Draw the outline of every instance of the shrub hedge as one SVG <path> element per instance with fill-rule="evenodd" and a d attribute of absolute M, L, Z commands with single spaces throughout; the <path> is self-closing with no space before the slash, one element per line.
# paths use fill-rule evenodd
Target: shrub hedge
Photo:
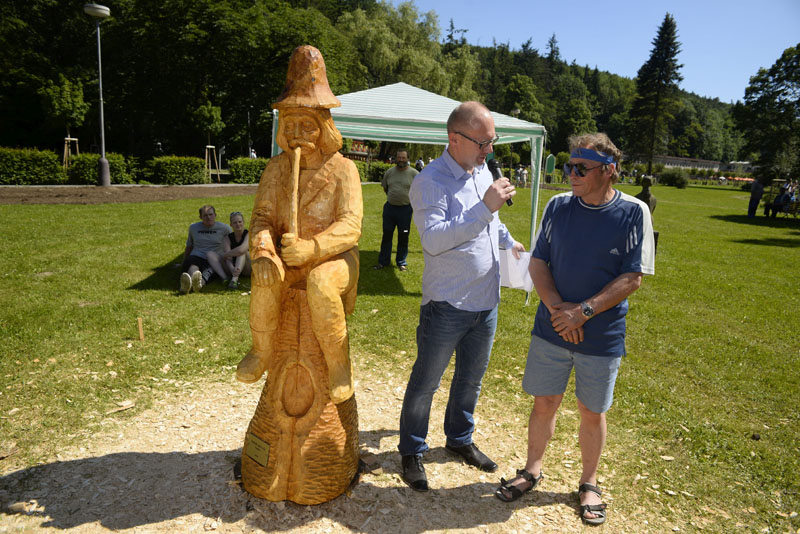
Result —
<path fill-rule="evenodd" d="M 687 174 L 685 170 L 678 168 L 669 169 L 662 172 L 659 177 L 659 184 L 663 185 L 674 186 L 679 189 L 686 188 L 689 182 Z"/>
<path fill-rule="evenodd" d="M 269 160 L 268 158 L 257 158 L 239 157 L 229 161 L 230 177 L 230 181 L 234 183 L 258 183 L 263 172 Z"/>
<path fill-rule="evenodd" d="M 371 161 L 368 167 L 366 162 L 358 160 L 352 160 L 358 170 L 361 182 L 381 182 L 386 171 L 394 165 L 375 161 Z"/>
<path fill-rule="evenodd" d="M 367 181 L 374 182 L 381 182 L 386 171 L 394 165 L 380 162 L 371 162 L 369 168 L 368 176 L 367 177 Z"/>
<path fill-rule="evenodd" d="M 152 183 L 170 185 L 178 185 L 210 183 L 210 177 L 206 174 L 205 162 L 202 158 L 192 157 L 168 156 L 164 156 L 155 158 L 148 163 L 148 170 L 147 175 Z"/>
<path fill-rule="evenodd" d="M 57 155 L 53 151 L 30 149 L 20 149 L 0 147 L 0 185 L 38 185 L 61 184 L 66 182 L 67 176 Z"/>
<path fill-rule="evenodd" d="M 98 182 L 98 163 L 100 156 L 99 154 L 86 153 L 73 156 L 67 174 L 69 184 L 82 185 L 96 185 Z M 124 158 L 121 154 L 113 153 L 107 153 L 106 158 L 109 163 L 110 179 L 111 183 L 120 184 L 127 184 L 134 183 L 133 177 Z"/>
<path fill-rule="evenodd" d="M 356 160 L 352 160 L 356 167 L 359 173 L 361 183 L 367 181 L 367 170 L 366 163 L 362 161 Z"/>

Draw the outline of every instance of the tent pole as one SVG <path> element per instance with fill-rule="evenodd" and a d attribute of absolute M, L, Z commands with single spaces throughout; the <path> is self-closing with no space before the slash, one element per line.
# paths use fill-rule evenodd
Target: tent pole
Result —
<path fill-rule="evenodd" d="M 539 197 L 539 189 L 544 140 L 545 133 L 536 137 L 536 139 L 530 137 L 531 149 L 531 209 L 529 251 L 532 252 L 535 245 L 535 241 L 537 224 Z M 526 294 L 525 306 L 530 305 L 531 293 Z"/>
<path fill-rule="evenodd" d="M 530 140 L 532 148 L 531 153 L 531 166 L 532 170 L 531 177 L 531 209 L 530 232 L 530 244 L 531 250 L 534 245 L 535 233 L 536 235 L 539 198 L 539 190 L 540 178 L 543 150 L 544 135 L 541 135 L 536 138 L 531 137 Z"/>

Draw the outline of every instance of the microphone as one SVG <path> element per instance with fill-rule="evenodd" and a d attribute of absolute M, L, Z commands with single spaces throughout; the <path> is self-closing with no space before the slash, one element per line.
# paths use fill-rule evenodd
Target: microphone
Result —
<path fill-rule="evenodd" d="M 487 160 L 487 164 L 490 171 L 492 175 L 494 181 L 502 177 L 501 171 L 497 163 L 496 159 L 490 159 L 492 160 Z M 513 202 L 510 198 L 505 201 L 508 206 L 513 206 Z"/>

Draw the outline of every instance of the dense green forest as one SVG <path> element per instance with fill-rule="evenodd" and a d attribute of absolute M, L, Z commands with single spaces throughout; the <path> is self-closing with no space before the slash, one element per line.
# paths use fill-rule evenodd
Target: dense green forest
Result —
<path fill-rule="evenodd" d="M 260 154 L 269 154 L 272 104 L 282 90 L 290 53 L 299 44 L 311 44 L 323 51 L 333 92 L 341 94 L 400 81 L 459 100 L 477 99 L 501 114 L 518 108 L 519 118 L 544 124 L 548 132 L 548 151 L 565 151 L 568 136 L 588 130 L 605 131 L 625 149 L 637 137 L 630 114 L 637 96 L 637 81 L 561 58 L 555 32 L 542 52 L 528 41 L 517 50 L 502 42 L 480 47 L 467 44 L 467 30 L 442 25 L 435 12 L 421 13 L 412 2 L 394 5 L 368 0 L 108 0 L 112 15 L 101 24 L 107 150 L 142 157 L 153 156 L 158 142 L 165 153 L 200 156 L 207 141 L 226 148 L 228 157 L 246 154 L 249 140 Z M 83 150 L 99 143 L 96 34 L 94 21 L 82 12 L 82 2 L 52 0 L 4 1 L 0 26 L 0 146 L 61 150 L 66 132 L 80 139 Z M 732 105 L 677 90 L 655 153 L 723 161 L 744 159 L 744 139 L 733 118 Z M 648 49 L 650 43 L 628 43 Z M 660 21 L 651 21 L 655 32 Z"/>

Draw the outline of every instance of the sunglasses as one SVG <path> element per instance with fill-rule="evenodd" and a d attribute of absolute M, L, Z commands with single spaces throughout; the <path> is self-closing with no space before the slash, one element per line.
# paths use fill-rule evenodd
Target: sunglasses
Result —
<path fill-rule="evenodd" d="M 604 166 L 602 164 L 592 167 L 587 167 L 581 163 L 573 164 L 569 163 L 565 163 L 563 169 L 564 176 L 570 176 L 574 169 L 579 177 L 585 177 L 587 172 Z"/>
<path fill-rule="evenodd" d="M 497 142 L 499 140 L 499 136 L 495 136 L 492 140 L 480 142 L 458 131 L 453 132 L 458 134 L 474 143 L 482 150 L 486 147 Z"/>

